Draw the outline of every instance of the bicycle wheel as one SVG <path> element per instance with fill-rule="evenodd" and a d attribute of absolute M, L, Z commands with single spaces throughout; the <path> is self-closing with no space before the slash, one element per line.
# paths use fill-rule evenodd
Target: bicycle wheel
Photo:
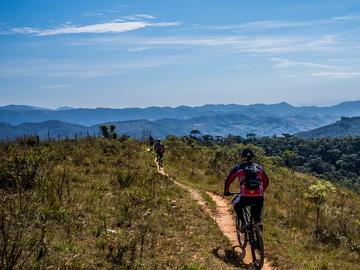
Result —
<path fill-rule="evenodd" d="M 246 232 L 241 232 L 241 227 L 242 223 L 240 218 L 237 215 L 236 217 L 236 228 L 237 236 L 240 248 L 243 249 L 245 249 L 247 245 L 247 236 Z"/>
<path fill-rule="evenodd" d="M 253 229 L 253 240 L 251 246 L 251 250 L 253 259 L 253 263 L 255 268 L 261 270 L 264 264 L 264 247 L 262 235 L 260 228 L 258 226 L 254 226 Z"/>

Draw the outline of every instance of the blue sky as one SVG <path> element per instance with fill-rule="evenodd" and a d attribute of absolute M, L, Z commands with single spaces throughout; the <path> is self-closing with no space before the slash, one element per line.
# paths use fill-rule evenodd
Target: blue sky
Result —
<path fill-rule="evenodd" d="M 273 0 L 253 1 L 231 0 L 227 1 L 173 0 L 112 1 L 74 0 L 1 0 L 0 5 L 0 105 L 13 103 L 55 108 L 61 106 L 88 107 L 130 107 L 196 105 L 211 103 L 273 103 L 284 101 L 297 105 L 328 105 L 343 101 L 360 99 L 360 0 L 325 0 L 313 1 Z"/>

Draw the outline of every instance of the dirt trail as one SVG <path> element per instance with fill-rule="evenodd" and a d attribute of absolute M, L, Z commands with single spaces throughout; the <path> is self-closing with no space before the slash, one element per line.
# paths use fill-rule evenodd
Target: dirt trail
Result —
<path fill-rule="evenodd" d="M 236 229 L 233 215 L 231 210 L 231 206 L 229 202 L 220 196 L 212 193 L 208 192 L 207 193 L 217 205 L 215 214 L 209 207 L 202 197 L 197 191 L 190 187 L 176 181 L 169 176 L 164 170 L 158 166 L 158 170 L 161 174 L 169 177 L 174 183 L 190 193 L 192 198 L 200 205 L 203 209 L 218 225 L 223 234 L 228 238 L 230 242 L 233 247 L 239 246 L 236 233 Z M 246 249 L 246 255 L 244 259 L 244 263 L 248 265 L 252 264 L 251 252 L 248 246 Z M 266 260 L 262 270 L 274 270 Z"/>

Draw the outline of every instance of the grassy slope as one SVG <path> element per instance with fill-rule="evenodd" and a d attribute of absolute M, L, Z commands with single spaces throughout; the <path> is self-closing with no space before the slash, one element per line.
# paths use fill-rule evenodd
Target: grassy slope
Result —
<path fill-rule="evenodd" d="M 10 244 L 16 242 L 22 249 L 17 267 L 22 263 L 25 268 L 36 268 L 43 269 L 51 266 L 56 268 L 89 269 L 236 269 L 234 265 L 216 257 L 213 253 L 215 247 L 229 248 L 228 242 L 211 219 L 200 209 L 187 193 L 182 190 L 165 177 L 158 174 L 153 163 L 153 154 L 145 152 L 145 147 L 140 143 L 130 140 L 124 142 L 99 140 L 85 141 L 76 142 L 63 142 L 29 148 L 16 145 L 11 146 L 12 150 L 6 145 L 1 145 L 0 159 L 1 171 L 3 176 L 12 163 L 10 156 L 28 155 L 32 152 L 37 153 L 39 148 L 47 150 L 47 157 L 43 165 L 39 168 L 35 186 L 22 194 L 23 198 L 22 207 L 19 203 L 19 189 L 0 189 L 1 211 L 1 220 L 5 220 L 4 231 L 8 237 L 7 247 L 11 250 Z M 19 227 L 24 231 L 20 239 L 14 240 Z M 0 237 L 1 247 L 6 246 L 4 239 Z M 5 268 L 5 260 L 1 262 L 0 268 Z M 144 249 L 141 257 L 142 245 Z"/>
<path fill-rule="evenodd" d="M 360 262 L 359 253 L 350 252 L 343 240 L 338 246 L 330 234 L 330 240 L 320 242 L 315 239 L 313 232 L 315 224 L 315 216 L 313 206 L 302 196 L 308 187 L 318 179 L 311 176 L 292 172 L 278 164 L 277 160 L 273 158 L 267 158 L 260 154 L 258 158 L 260 162 L 265 165 L 272 183 L 268 190 L 266 199 L 265 228 L 266 254 L 279 269 L 354 269 Z M 236 148 L 242 148 L 237 146 L 231 148 L 209 147 L 203 147 L 196 144 L 173 139 L 166 142 L 168 150 L 165 163 L 167 171 L 177 179 L 195 187 L 201 191 L 207 190 L 222 193 L 224 180 L 228 171 L 238 160 Z M 322 222 L 331 231 L 341 231 L 343 227 L 347 227 L 347 237 L 359 245 L 360 241 L 358 233 L 360 229 L 360 197 L 352 192 L 337 187 L 336 192 L 329 197 L 326 204 Z M 260 149 L 256 151 L 261 154 Z"/>

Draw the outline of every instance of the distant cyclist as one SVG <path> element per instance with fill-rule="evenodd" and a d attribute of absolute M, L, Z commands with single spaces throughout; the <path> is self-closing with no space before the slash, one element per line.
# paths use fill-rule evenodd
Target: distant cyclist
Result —
<path fill-rule="evenodd" d="M 156 161 L 157 161 L 160 167 L 162 167 L 163 162 L 162 161 L 163 155 L 165 151 L 165 147 L 164 146 L 161 142 L 161 140 L 157 140 L 156 145 L 155 143 L 154 149 L 156 153 L 157 157 L 156 156 Z"/>
<path fill-rule="evenodd" d="M 151 151 L 154 146 L 155 141 L 153 137 L 152 136 L 151 134 L 148 139 L 150 148 Z"/>
<path fill-rule="evenodd" d="M 250 149 L 245 148 L 241 154 L 242 159 L 242 163 L 233 168 L 230 173 L 225 182 L 224 196 L 230 196 L 230 186 L 235 179 L 238 178 L 240 182 L 240 195 L 235 199 L 234 204 L 234 208 L 236 212 L 240 218 L 243 224 L 245 223 L 242 213 L 243 208 L 251 205 L 253 208 L 253 213 L 254 221 L 262 230 L 261 219 L 261 215 L 263 207 L 264 201 L 264 193 L 267 188 L 269 184 L 269 179 L 264 170 L 263 167 L 253 162 L 254 152 Z M 241 231 L 245 231 L 245 228 L 242 224 Z"/>

